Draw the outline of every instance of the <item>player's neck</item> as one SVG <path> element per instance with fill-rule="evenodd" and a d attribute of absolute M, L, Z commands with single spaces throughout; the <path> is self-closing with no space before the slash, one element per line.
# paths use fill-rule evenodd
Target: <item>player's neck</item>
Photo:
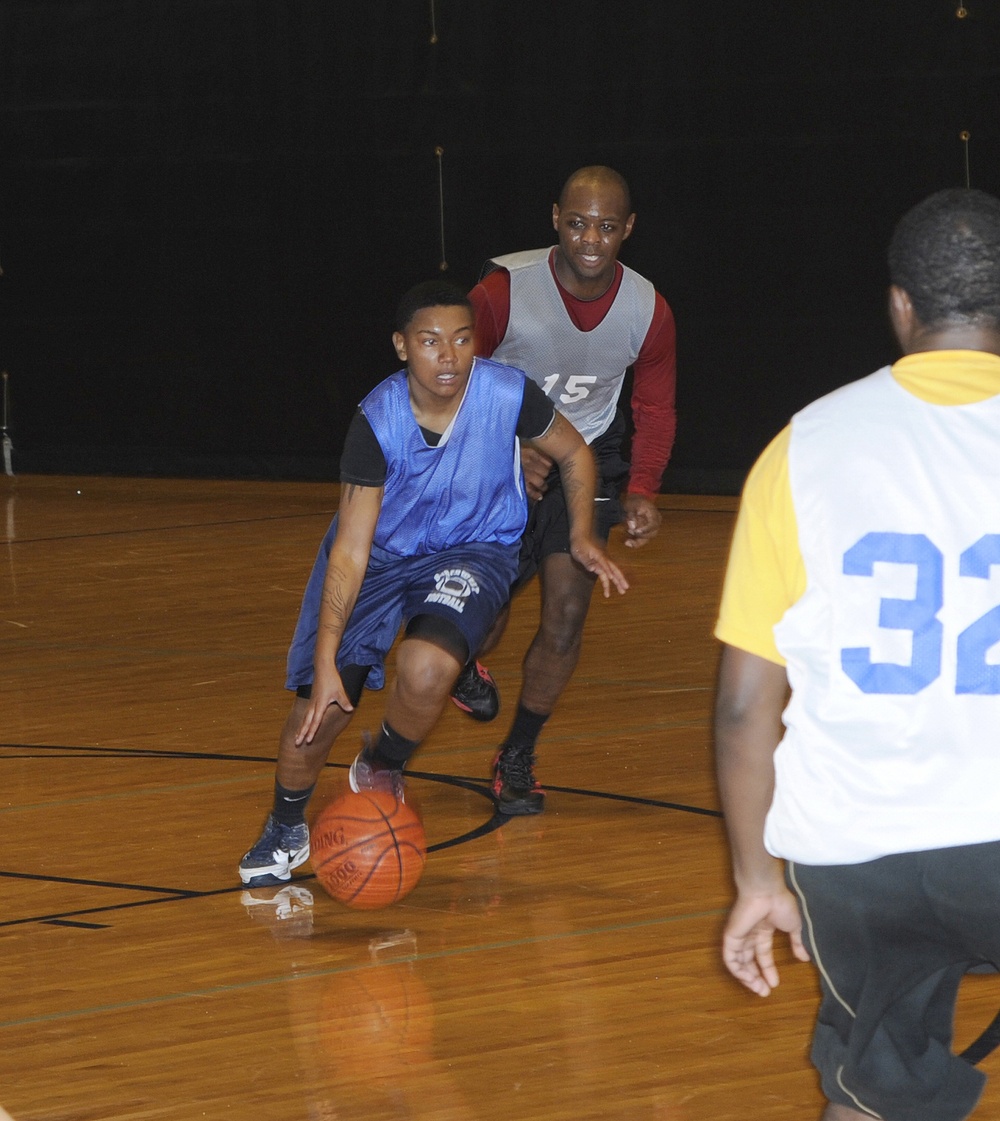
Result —
<path fill-rule="evenodd" d="M 419 426 L 442 435 L 456 414 L 464 397 L 464 392 L 454 397 L 443 399 L 419 390 L 415 393 L 411 384 L 409 397 L 411 410 Z"/>
<path fill-rule="evenodd" d="M 1000 331 L 966 324 L 956 324 L 937 329 L 918 329 L 904 344 L 904 352 L 908 354 L 928 351 L 949 350 L 969 350 L 986 352 L 1000 356 Z"/>
<path fill-rule="evenodd" d="M 928 325 L 921 321 L 911 298 L 905 289 L 898 285 L 891 285 L 889 291 L 889 316 L 896 336 L 904 355 L 928 351 L 955 350 L 967 350 L 980 351 L 1000 356 L 1000 326 L 993 324 L 979 324 L 957 321 Z"/>

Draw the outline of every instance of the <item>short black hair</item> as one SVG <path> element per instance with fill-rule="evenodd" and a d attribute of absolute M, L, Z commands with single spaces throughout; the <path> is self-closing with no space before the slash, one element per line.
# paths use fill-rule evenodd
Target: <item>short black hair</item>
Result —
<path fill-rule="evenodd" d="M 891 283 L 905 290 L 922 325 L 931 328 L 960 324 L 1000 328 L 1000 200 L 984 192 L 965 187 L 938 191 L 908 211 L 898 223 L 890 243 L 888 258 Z"/>
<path fill-rule="evenodd" d="M 435 279 L 419 283 L 408 290 L 403 296 L 398 304 L 394 323 L 394 330 L 403 333 L 417 312 L 430 307 L 464 307 L 470 312 L 470 319 L 474 319 L 474 309 L 466 292 L 456 284 L 443 280 Z"/>

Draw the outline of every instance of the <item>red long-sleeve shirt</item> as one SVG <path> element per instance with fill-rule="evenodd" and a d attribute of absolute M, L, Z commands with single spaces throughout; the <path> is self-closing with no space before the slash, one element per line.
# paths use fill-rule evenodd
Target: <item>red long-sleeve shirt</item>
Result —
<path fill-rule="evenodd" d="M 627 492 L 653 498 L 657 493 L 672 450 L 676 431 L 676 333 L 673 313 L 665 300 L 657 291 L 652 320 L 633 367 L 633 387 L 631 404 L 634 427 L 631 452 L 631 469 Z M 476 352 L 483 357 L 491 357 L 506 335 L 510 316 L 510 276 L 506 269 L 497 268 L 472 289 L 470 295 L 476 314 Z M 601 297 L 590 301 L 580 300 L 565 289 L 556 276 L 550 255 L 550 268 L 569 316 L 579 331 L 590 331 L 600 324 L 611 307 L 621 285 L 622 267 L 617 262 L 615 281 Z"/>

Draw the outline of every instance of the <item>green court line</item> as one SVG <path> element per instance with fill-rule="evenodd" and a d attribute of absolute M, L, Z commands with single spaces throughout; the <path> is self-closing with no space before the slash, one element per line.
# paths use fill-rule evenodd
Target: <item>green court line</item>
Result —
<path fill-rule="evenodd" d="M 383 967 L 385 963 L 364 962 L 325 969 L 317 969 L 233 984 L 169 993 L 145 999 L 44 1014 L 0 1022 L 0 1030 L 37 1024 L 65 1021 L 87 1016 L 108 1014 L 189 1000 L 249 991 L 268 986 L 362 972 Z M 729 908 L 719 908 L 711 910 L 556 933 L 402 956 L 392 962 L 422 962 L 461 957 L 597 935 L 626 933 L 630 931 L 656 927 L 672 923 L 712 918 L 726 914 Z"/>

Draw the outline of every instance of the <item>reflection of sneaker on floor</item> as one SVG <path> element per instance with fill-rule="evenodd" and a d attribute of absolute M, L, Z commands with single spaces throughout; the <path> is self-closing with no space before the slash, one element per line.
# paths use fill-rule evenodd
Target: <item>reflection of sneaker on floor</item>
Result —
<path fill-rule="evenodd" d="M 535 779 L 533 771 L 535 756 L 531 748 L 513 746 L 506 743 L 501 746 L 494 762 L 494 777 L 491 789 L 500 812 L 506 815 L 529 815 L 543 812 L 545 793 Z"/>
<path fill-rule="evenodd" d="M 398 931 L 387 931 L 370 939 L 368 945 L 369 950 L 373 963 L 385 960 L 409 960 L 415 957 L 417 953 L 417 941 L 415 933 L 407 929 Z"/>
<path fill-rule="evenodd" d="M 452 691 L 451 698 L 458 707 L 478 721 L 486 722 L 491 721 L 498 715 L 500 708 L 500 699 L 497 685 L 490 671 L 478 661 L 473 661 L 462 669 Z"/>
<path fill-rule="evenodd" d="M 290 881 L 292 871 L 307 860 L 310 852 L 308 826 L 304 823 L 292 826 L 280 824 L 270 815 L 263 831 L 254 846 L 244 855 L 239 867 L 239 875 L 244 884 L 251 887 L 260 887 L 278 885 Z"/>
<path fill-rule="evenodd" d="M 356 757 L 349 770 L 349 783 L 352 791 L 356 793 L 366 790 L 378 790 L 390 792 L 401 802 L 405 802 L 405 790 L 402 770 L 379 767 L 375 765 L 371 736 L 365 733 L 362 750 Z"/>
<path fill-rule="evenodd" d="M 280 887 L 261 887 L 244 890 L 240 898 L 250 918 L 270 927 L 276 937 L 304 937 L 312 933 L 314 897 L 308 889 L 296 884 Z"/>
<path fill-rule="evenodd" d="M 326 1101 L 313 1101 L 309 1103 L 309 1117 L 310 1121 L 339 1121 L 340 1115 L 337 1108 L 332 1102 Z"/>

